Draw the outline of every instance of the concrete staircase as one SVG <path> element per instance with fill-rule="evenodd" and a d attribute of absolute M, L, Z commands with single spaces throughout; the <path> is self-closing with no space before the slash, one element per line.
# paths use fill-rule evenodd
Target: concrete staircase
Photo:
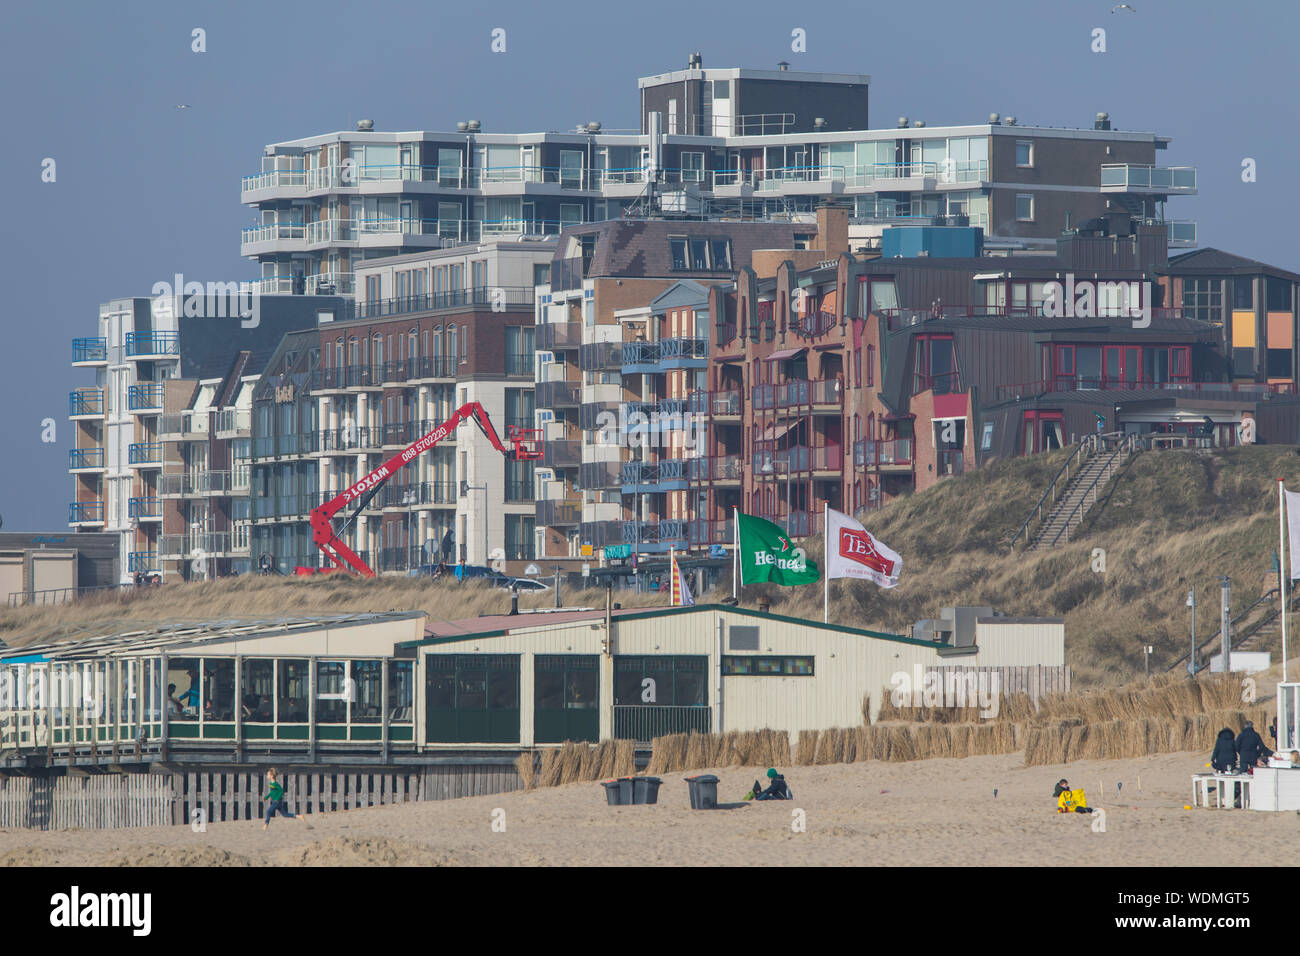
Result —
<path fill-rule="evenodd" d="M 1029 550 L 1049 549 L 1067 541 L 1110 483 L 1115 474 L 1136 451 L 1139 446 L 1132 436 L 1119 436 L 1107 444 L 1104 440 L 1107 436 L 1102 436 L 1103 441 L 1096 450 L 1078 469 L 1070 479 L 1037 530 L 1030 537 Z"/>

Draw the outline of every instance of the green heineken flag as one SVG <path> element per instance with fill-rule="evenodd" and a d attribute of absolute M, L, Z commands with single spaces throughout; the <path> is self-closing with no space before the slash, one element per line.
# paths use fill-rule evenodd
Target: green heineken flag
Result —
<path fill-rule="evenodd" d="M 767 582 L 788 586 L 810 584 L 820 580 L 819 569 L 778 525 L 758 517 L 737 513 L 741 576 L 740 585 Z"/>

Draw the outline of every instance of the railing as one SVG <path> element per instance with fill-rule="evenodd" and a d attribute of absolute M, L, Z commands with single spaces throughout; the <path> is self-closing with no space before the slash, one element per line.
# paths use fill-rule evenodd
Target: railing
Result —
<path fill-rule="evenodd" d="M 654 365 L 690 360 L 705 360 L 708 356 L 708 339 L 701 337 L 677 337 L 651 341 L 624 342 L 622 346 L 622 365 Z"/>
<path fill-rule="evenodd" d="M 625 428 L 630 429 L 643 427 L 648 425 L 670 428 L 682 428 L 687 427 L 686 417 L 696 413 L 695 404 L 690 398 L 670 398 L 652 402 L 624 402 L 621 406 L 621 419 Z"/>
<path fill-rule="evenodd" d="M 623 480 L 622 462 L 614 461 L 598 461 L 594 462 L 584 462 L 580 464 L 578 487 L 587 490 L 609 490 L 621 488 Z"/>
<path fill-rule="evenodd" d="M 1163 167 L 1135 164 L 1102 164 L 1101 169 L 1101 187 L 1144 188 L 1178 190 L 1193 190 L 1197 188 L 1197 167 Z"/>
<path fill-rule="evenodd" d="M 1118 460 L 1138 450 L 1139 445 L 1134 434 L 1125 436 L 1114 436 L 1113 448 L 1103 467 L 1099 469 L 1092 480 L 1079 496 L 1077 501 L 1050 542 L 1048 547 L 1055 547 L 1063 534 L 1068 543 L 1072 522 L 1077 514 L 1082 521 L 1082 510 L 1090 494 L 1095 504 L 1098 493 L 1098 487 L 1103 479 L 1110 480 Z M 1103 447 L 1110 447 L 1105 436 L 1092 436 L 1096 445 L 1100 441 Z"/>
<path fill-rule="evenodd" d="M 506 352 L 505 357 L 505 375 L 510 376 L 527 376 L 531 378 L 534 374 L 536 361 L 534 351 L 525 352 Z"/>
<path fill-rule="evenodd" d="M 913 460 L 913 439 L 874 440 L 866 439 L 854 443 L 854 466 L 861 469 L 885 466 L 909 466 Z"/>
<path fill-rule="evenodd" d="M 1292 382 L 1268 383 L 1242 382 L 1228 382 L 1154 381 L 1143 379 L 1130 379 L 1088 378 L 1076 376 L 1059 376 L 1026 383 L 998 385 L 996 394 L 999 400 L 1036 396 L 1050 393 L 1086 390 L 1152 390 L 1198 394 L 1202 393 L 1231 395 L 1238 394 L 1255 395 L 1266 398 L 1276 395 L 1293 395 L 1297 393 L 1296 384 Z"/>
<path fill-rule="evenodd" d="M 718 390 L 706 393 L 698 392 L 693 394 L 692 398 L 696 403 L 698 411 L 705 411 L 715 417 L 734 416 L 740 416 L 743 407 L 742 394 L 741 390 Z"/>
<path fill-rule="evenodd" d="M 743 476 L 743 461 L 740 455 L 687 458 L 689 466 L 688 472 L 691 482 L 723 481 L 740 480 Z"/>
<path fill-rule="evenodd" d="M 697 547 L 718 544 L 728 544 L 734 542 L 734 522 L 729 519 L 708 520 L 704 519 L 697 519 L 688 522 L 688 541 L 691 546 Z"/>
<path fill-rule="evenodd" d="M 128 389 L 128 409 L 133 411 L 157 408 L 162 408 L 164 397 L 164 388 L 162 383 L 132 384 Z"/>
<path fill-rule="evenodd" d="M 803 538 L 815 533 L 820 529 L 822 522 L 822 515 L 820 511 L 811 513 L 801 510 L 794 510 L 788 513 L 760 513 L 759 517 L 777 525 L 793 537 Z"/>
<path fill-rule="evenodd" d="M 944 373 L 928 374 L 914 372 L 912 394 L 916 395 L 929 390 L 935 395 L 943 395 L 954 394 L 962 391 L 959 372 L 953 371 Z"/>
<path fill-rule="evenodd" d="M 434 423 L 430 420 L 423 420 L 415 422 L 410 421 L 387 423 L 379 428 L 382 438 L 382 443 L 386 446 L 396 445 L 403 446 L 410 444 L 433 429 Z"/>
<path fill-rule="evenodd" d="M 687 477 L 687 459 L 667 459 L 656 462 L 624 462 L 622 468 L 622 483 L 628 485 L 655 484 L 676 481 L 685 481 Z"/>
<path fill-rule="evenodd" d="M 133 443 L 128 446 L 128 464 L 132 465 L 143 464 L 161 464 L 163 453 L 163 444 L 158 442 L 151 443 Z"/>
<path fill-rule="evenodd" d="M 622 539 L 624 543 L 643 544 L 686 543 L 688 521 L 677 519 L 656 521 L 622 521 Z"/>
<path fill-rule="evenodd" d="M 251 227 L 241 228 L 241 245 L 278 240 L 301 240 L 306 238 L 306 223 L 300 222 L 281 222 L 269 224 L 263 224 Z"/>
<path fill-rule="evenodd" d="M 827 445 L 823 446 L 815 446 L 810 449 L 810 466 L 812 471 L 816 472 L 821 471 L 842 472 L 844 465 L 844 450 L 842 446 L 836 445 Z"/>
<path fill-rule="evenodd" d="M 164 534 L 159 537 L 159 555 L 163 557 L 183 559 L 201 559 L 218 554 L 228 553 L 231 549 L 230 533 L 226 532 L 210 532 L 192 531 L 185 534 Z"/>
<path fill-rule="evenodd" d="M 158 553 L 153 551 L 138 551 L 128 553 L 128 572 L 132 573 L 158 570 Z"/>
<path fill-rule="evenodd" d="M 166 473 L 159 476 L 159 493 L 165 497 L 179 495 L 200 496 L 229 494 L 232 486 L 231 472 L 224 470 L 201 470 L 192 472 Z"/>
<path fill-rule="evenodd" d="M 104 337 L 81 337 L 73 339 L 73 363 L 98 362 L 107 362 L 107 343 Z"/>
<path fill-rule="evenodd" d="M 241 192 L 247 192 L 263 189 L 285 186 L 303 186 L 307 184 L 307 173 L 303 168 L 299 168 L 271 170 L 241 178 Z M 312 170 L 313 174 L 322 170 Z"/>
<path fill-rule="evenodd" d="M 309 245 L 324 243 L 344 241 L 354 241 L 357 237 L 357 225 L 355 220 L 329 218 L 307 222 L 305 230 L 305 238 Z"/>
<path fill-rule="evenodd" d="M 449 355 L 434 355 L 388 361 L 383 364 L 381 374 L 383 383 L 401 383 L 413 380 L 433 378 L 452 379 L 456 377 L 458 357 Z M 337 368 L 317 369 L 314 378 L 317 387 L 341 387 L 349 378 L 349 374 Z"/>
<path fill-rule="evenodd" d="M 553 261 L 550 279 L 550 286 L 553 293 L 582 289 L 585 276 L 584 260 L 580 257 L 570 257 L 557 261 Z"/>
<path fill-rule="evenodd" d="M 744 136 L 778 134 L 790 133 L 796 121 L 795 113 L 766 113 L 738 114 L 734 119 L 733 128 L 736 135 Z M 721 135 L 730 135 L 728 132 Z"/>
<path fill-rule="evenodd" d="M 806 446 L 794 446 L 783 449 L 769 449 L 761 448 L 754 451 L 752 458 L 752 474 L 756 479 L 771 478 L 796 472 L 804 472 L 809 470 L 810 462 L 810 449 Z"/>
<path fill-rule="evenodd" d="M 1260 630 L 1276 621 L 1279 617 L 1279 592 L 1275 586 L 1257 598 L 1236 616 L 1230 620 L 1229 635 L 1232 640 L 1234 651 Z M 1221 645 L 1222 627 L 1220 623 L 1215 631 L 1206 639 L 1196 645 L 1195 653 L 1199 654 L 1208 648 L 1212 649 Z M 1268 608 L 1264 614 L 1251 624 L 1243 628 L 1238 628 L 1239 624 L 1247 619 L 1262 606 Z M 1172 672 L 1189 659 L 1189 653 L 1185 652 L 1173 661 L 1166 670 Z M 1289 604 L 1288 613 L 1295 613 L 1300 597 L 1293 592 L 1289 596 Z M 1209 660 L 1197 664 L 1195 669 L 1198 673 L 1209 666 Z"/>
<path fill-rule="evenodd" d="M 328 367 L 317 369 L 313 376 L 314 387 L 329 389 L 354 388 L 382 388 L 385 370 L 383 365 L 347 365 L 339 367 Z"/>
<path fill-rule="evenodd" d="M 454 481 L 428 481 L 399 485 L 387 484 L 383 486 L 380 495 L 380 507 L 385 508 L 416 507 L 436 504 L 453 505 L 457 503 L 457 488 Z"/>
<path fill-rule="evenodd" d="M 549 409 L 564 408 L 576 408 L 579 403 L 579 397 L 580 383 L 568 381 L 547 381 L 535 383 L 535 401 L 536 407 Z"/>
<path fill-rule="evenodd" d="M 306 295 L 331 295 L 352 296 L 355 291 L 355 274 L 350 273 L 323 273 L 306 276 Z"/>
<path fill-rule="evenodd" d="M 693 732 L 704 734 L 711 732 L 712 707 L 703 706 L 634 705 L 614 705 L 613 710 L 613 735 L 615 739 L 632 740 L 642 743 L 649 743 L 656 738 L 667 735 Z"/>
<path fill-rule="evenodd" d="M 483 286 L 471 288 L 361 301 L 356 304 L 356 315 L 360 318 L 376 317 L 461 308 L 468 306 L 498 307 L 511 305 L 532 307 L 534 303 L 534 292 L 532 287 Z"/>
<path fill-rule="evenodd" d="M 251 432 L 251 410 L 246 408 L 228 408 L 217 411 L 216 430 L 219 436 Z"/>
<path fill-rule="evenodd" d="M 558 527 L 575 526 L 581 522 L 581 504 L 578 500 L 560 499 L 541 499 L 537 502 L 536 515 L 536 521 L 539 526 L 546 527 Z"/>
<path fill-rule="evenodd" d="M 131 497 L 128 502 L 128 517 L 135 519 L 160 519 L 162 515 L 162 500 L 155 497 Z"/>
<path fill-rule="evenodd" d="M 209 416 L 207 411 L 195 412 L 191 410 L 175 414 L 165 414 L 160 417 L 158 430 L 159 436 L 167 436 L 168 440 L 178 440 L 179 436 L 190 435 L 208 435 Z"/>
<path fill-rule="evenodd" d="M 179 334 L 175 332 L 150 331 L 126 333 L 125 348 L 127 357 L 164 356 L 179 356 Z"/>
<path fill-rule="evenodd" d="M 625 354 L 624 343 L 614 342 L 595 342 L 581 345 L 579 355 L 579 368 L 584 371 L 617 371 L 623 367 Z"/>
<path fill-rule="evenodd" d="M 582 333 L 583 325 L 579 322 L 541 322 L 536 325 L 536 348 L 544 350 L 551 350 L 559 348 L 578 348 L 582 343 Z"/>
<path fill-rule="evenodd" d="M 102 523 L 104 519 L 104 506 L 102 501 L 89 501 L 87 502 L 74 502 L 69 505 L 69 524 L 84 523 Z"/>
<path fill-rule="evenodd" d="M 317 430 L 317 449 L 322 452 L 335 451 L 348 451 L 360 449 L 379 449 L 383 443 L 383 428 L 372 428 L 368 426 L 354 426 L 331 429 Z"/>
<path fill-rule="evenodd" d="M 1184 247 L 1196 246 L 1198 242 L 1197 235 L 1197 222 L 1188 220 L 1165 220 L 1168 231 L 1168 241 L 1171 246 Z"/>
<path fill-rule="evenodd" d="M 577 467 L 581 461 L 582 442 L 578 440 L 560 440 L 556 441 L 545 441 L 542 448 L 543 454 L 542 461 L 543 467 Z"/>
<path fill-rule="evenodd" d="M 80 449 L 76 448 L 69 450 L 69 469 L 98 468 L 105 468 L 105 455 L 103 446 Z"/>
<path fill-rule="evenodd" d="M 69 415 L 73 417 L 85 415 L 104 415 L 104 390 L 96 387 L 80 387 L 69 393 Z"/>
<path fill-rule="evenodd" d="M 842 400 L 842 387 L 838 379 L 812 381 L 804 380 L 794 380 L 778 385 L 758 385 L 751 390 L 754 409 L 779 409 L 806 406 L 814 404 L 840 404 Z"/>
<path fill-rule="evenodd" d="M 820 337 L 833 329 L 839 321 L 833 312 L 818 311 L 803 315 L 797 315 L 794 322 L 790 324 L 789 331 L 797 337 L 811 339 Z"/>
<path fill-rule="evenodd" d="M 279 435 L 256 436 L 252 440 L 250 452 L 253 459 L 262 459 L 285 456 L 306 455 L 319 451 L 319 435 L 315 432 L 281 434 Z"/>
<path fill-rule="evenodd" d="M 1076 465 L 1080 467 L 1085 463 L 1090 455 L 1111 442 L 1117 442 L 1124 437 L 1121 433 L 1111 433 L 1107 435 L 1090 435 L 1081 440 L 1049 483 L 1047 488 L 1011 540 L 1009 548 L 1013 550 L 1017 541 L 1023 537 L 1028 541 L 1030 537 L 1028 530 L 1031 523 L 1035 518 L 1042 519 L 1045 507 L 1049 510 L 1056 502 L 1058 485 L 1063 488 L 1068 484 L 1071 467 Z"/>

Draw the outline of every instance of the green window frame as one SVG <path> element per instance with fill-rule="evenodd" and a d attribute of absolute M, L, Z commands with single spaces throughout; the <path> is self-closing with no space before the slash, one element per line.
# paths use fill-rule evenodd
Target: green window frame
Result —
<path fill-rule="evenodd" d="M 810 656 L 724 655 L 722 659 L 723 676 L 767 676 L 810 677 L 815 676 L 815 658 Z"/>

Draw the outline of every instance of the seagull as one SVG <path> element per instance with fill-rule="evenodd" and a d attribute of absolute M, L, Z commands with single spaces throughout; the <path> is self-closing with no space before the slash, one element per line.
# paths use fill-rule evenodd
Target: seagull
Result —
<path fill-rule="evenodd" d="M 175 109 L 182 110 L 186 110 L 191 107 L 187 104 L 177 104 Z"/>
<path fill-rule="evenodd" d="M 1128 3 L 1120 3 L 1113 7 L 1111 13 L 1114 14 L 1117 10 L 1126 9 L 1130 11 L 1136 13 L 1136 9 Z"/>

